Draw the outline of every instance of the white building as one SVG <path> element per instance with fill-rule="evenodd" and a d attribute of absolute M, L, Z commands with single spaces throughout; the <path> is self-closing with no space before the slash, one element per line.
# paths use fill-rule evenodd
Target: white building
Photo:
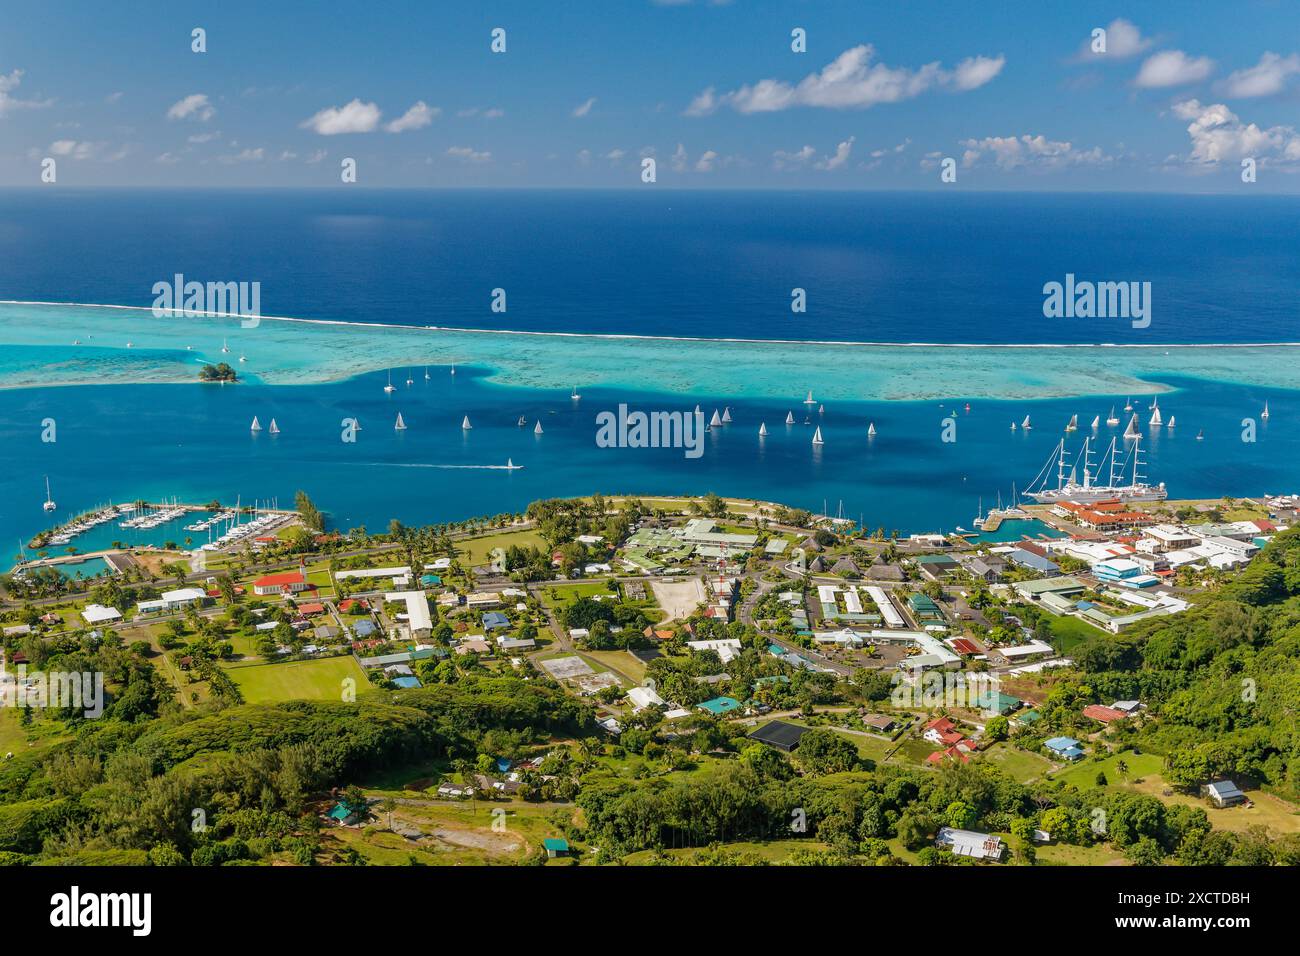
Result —
<path fill-rule="evenodd" d="M 406 608 L 405 622 L 409 631 L 409 636 L 413 639 L 426 638 L 430 636 L 432 629 L 432 619 L 426 596 L 423 591 L 404 591 L 400 592 L 390 592 L 384 595 L 386 601 L 404 603 Z"/>

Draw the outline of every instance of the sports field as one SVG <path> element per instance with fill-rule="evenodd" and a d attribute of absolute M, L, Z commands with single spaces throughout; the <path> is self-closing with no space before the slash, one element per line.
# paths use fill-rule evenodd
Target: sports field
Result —
<path fill-rule="evenodd" d="M 316 660 L 231 666 L 225 670 L 238 687 L 247 703 L 271 702 L 297 699 L 340 700 L 343 694 L 343 679 L 350 677 L 355 681 L 355 692 L 359 694 L 369 690 L 371 686 L 360 666 L 351 655 Z"/>

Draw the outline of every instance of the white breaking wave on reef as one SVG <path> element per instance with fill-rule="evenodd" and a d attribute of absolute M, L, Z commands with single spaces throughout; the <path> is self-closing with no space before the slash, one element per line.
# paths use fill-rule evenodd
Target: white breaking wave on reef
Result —
<path fill-rule="evenodd" d="M 324 384 L 389 369 L 457 366 L 492 386 L 571 390 L 575 386 L 704 395 L 784 399 L 814 388 L 823 400 L 1030 399 L 1170 391 L 1158 380 L 1171 376 L 1300 390 L 1299 343 L 1145 344 L 1045 344 L 909 343 L 671 337 L 647 335 L 491 330 L 264 316 L 255 328 L 245 328 L 238 317 L 156 317 L 145 307 L 70 303 L 6 302 L 0 310 L 0 388 L 84 385 L 196 383 L 195 362 L 223 362 L 242 355 L 237 372 L 245 383 L 282 386 Z"/>

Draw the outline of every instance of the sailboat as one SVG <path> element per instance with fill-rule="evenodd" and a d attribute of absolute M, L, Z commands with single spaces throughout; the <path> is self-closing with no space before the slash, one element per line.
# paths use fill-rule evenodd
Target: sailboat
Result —
<path fill-rule="evenodd" d="M 1269 419 L 1270 415 L 1268 406 L 1268 402 L 1266 400 L 1263 410 L 1260 415 L 1261 419 L 1266 421 Z"/>
<path fill-rule="evenodd" d="M 276 422 L 273 417 L 268 428 L 269 434 L 274 435 L 279 434 L 280 431 Z"/>
<path fill-rule="evenodd" d="M 538 420 L 535 426 L 534 431 L 534 435 L 539 435 L 543 434 L 543 428 L 542 424 L 540 420 Z"/>
<path fill-rule="evenodd" d="M 46 512 L 52 512 L 56 510 L 57 506 L 52 498 L 48 476 L 46 476 L 47 493 L 45 502 L 43 504 L 43 510 Z"/>
<path fill-rule="evenodd" d="M 875 437 L 877 433 L 873 421 L 869 426 L 867 433 L 868 437 Z"/>
<path fill-rule="evenodd" d="M 762 423 L 758 433 L 760 437 L 766 437 L 767 431 L 765 423 Z"/>
<path fill-rule="evenodd" d="M 397 415 L 394 428 L 397 430 L 405 430 L 407 427 L 400 411 Z"/>
<path fill-rule="evenodd" d="M 463 417 L 462 428 L 464 430 L 468 430 L 473 429 L 469 419 L 468 415 Z"/>
<path fill-rule="evenodd" d="M 396 390 L 391 381 L 391 370 L 389 370 L 388 375 L 388 382 L 384 388 L 384 392 L 391 394 Z"/>
<path fill-rule="evenodd" d="M 1100 423 L 1100 416 L 1096 415 L 1090 426 L 1093 431 L 1098 430 Z"/>
<path fill-rule="evenodd" d="M 526 416 L 521 415 L 517 422 L 517 427 L 522 427 L 526 425 Z"/>
<path fill-rule="evenodd" d="M 508 458 L 507 463 L 505 467 L 506 470 L 520 470 L 525 466 L 518 466 L 514 465 L 512 459 Z"/>
<path fill-rule="evenodd" d="M 413 385 L 413 379 L 412 374 L 408 369 L 408 376 L 405 383 L 408 387 Z"/>
<path fill-rule="evenodd" d="M 453 377 L 456 373 L 456 371 L 454 363 L 451 366 L 450 371 L 450 373 Z"/>
<path fill-rule="evenodd" d="M 813 394 L 811 388 L 808 392 L 807 396 L 803 403 L 807 405 L 818 404 L 813 397 Z"/>
<path fill-rule="evenodd" d="M 1163 420 L 1158 404 L 1153 403 L 1152 407 L 1152 413 L 1148 423 L 1151 426 L 1159 427 L 1163 425 Z"/>
<path fill-rule="evenodd" d="M 792 411 L 789 411 L 785 420 L 786 425 L 791 425 L 795 423 L 795 420 Z"/>
<path fill-rule="evenodd" d="M 431 379 L 431 375 L 430 374 L 427 365 L 424 372 L 424 379 L 427 381 Z"/>
<path fill-rule="evenodd" d="M 259 421 L 257 416 L 255 416 L 251 423 L 250 430 L 253 432 L 257 432 L 262 430 L 262 427 Z"/>
<path fill-rule="evenodd" d="M 223 345 L 221 351 L 224 354 L 229 354 L 230 350 L 227 343 L 227 339 L 223 338 Z"/>
<path fill-rule="evenodd" d="M 1030 420 L 1030 416 L 1026 414 L 1026 416 L 1021 424 L 1021 428 L 1027 430 L 1031 429 L 1032 427 Z"/>
<path fill-rule="evenodd" d="M 1126 404 L 1123 409 L 1127 412 L 1133 411 L 1133 407 L 1131 401 L 1131 397 L 1126 400 Z"/>
<path fill-rule="evenodd" d="M 729 407 L 724 407 L 721 419 L 721 423 L 730 423 L 732 420 L 729 409 Z"/>
<path fill-rule="evenodd" d="M 1128 425 L 1124 433 L 1124 438 L 1135 438 L 1139 436 L 1138 421 L 1137 413 L 1133 413 L 1131 417 Z"/>
<path fill-rule="evenodd" d="M 823 416 L 824 412 L 824 405 L 819 405 L 818 414 Z"/>
<path fill-rule="evenodd" d="M 581 397 L 575 385 L 572 390 L 571 396 L 570 396 L 572 400 L 579 400 Z"/>
<path fill-rule="evenodd" d="M 1010 430 L 1014 431 L 1018 428 L 1017 424 L 1013 421 L 1010 425 Z"/>
<path fill-rule="evenodd" d="M 814 435 L 812 439 L 812 444 L 817 445 L 822 445 L 824 442 L 820 431 L 820 427 L 818 426 L 815 431 Z"/>
<path fill-rule="evenodd" d="M 722 418 L 720 417 L 719 412 L 715 409 L 709 423 L 710 428 L 721 426 L 722 422 Z"/>
<path fill-rule="evenodd" d="M 1172 430 L 1175 426 L 1176 420 L 1176 416 L 1171 415 L 1166 427 Z"/>
<path fill-rule="evenodd" d="M 241 354 L 238 360 L 241 363 L 246 363 L 247 359 L 245 355 Z"/>
<path fill-rule="evenodd" d="M 1119 425 L 1119 419 L 1115 416 L 1114 407 L 1113 405 L 1106 421 L 1106 424 L 1110 426 Z"/>
<path fill-rule="evenodd" d="M 1072 415 L 1065 429 L 1066 432 L 1071 432 L 1077 430 L 1078 426 L 1077 421 L 1077 415 Z"/>
<path fill-rule="evenodd" d="M 1204 440 L 1203 430 L 1199 430 L 1195 440 L 1200 441 Z"/>

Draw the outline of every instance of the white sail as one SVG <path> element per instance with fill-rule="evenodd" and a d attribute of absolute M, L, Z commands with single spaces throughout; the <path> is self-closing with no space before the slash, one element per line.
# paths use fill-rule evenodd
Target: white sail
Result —
<path fill-rule="evenodd" d="M 1100 424 L 1100 415 L 1094 417 L 1094 419 L 1091 424 L 1091 428 L 1094 430 L 1098 429 Z"/>
<path fill-rule="evenodd" d="M 1171 416 L 1167 424 L 1167 428 L 1175 428 L 1176 416 Z"/>
<path fill-rule="evenodd" d="M 580 395 L 575 385 L 573 388 L 571 395 L 571 399 L 576 400 L 580 399 Z"/>
<path fill-rule="evenodd" d="M 47 493 L 45 502 L 43 504 L 43 511 L 50 512 L 56 510 L 57 506 L 52 497 L 48 476 L 46 476 Z"/>
<path fill-rule="evenodd" d="M 1131 397 L 1126 400 L 1126 404 L 1123 409 L 1127 412 L 1132 412 L 1133 408 L 1131 401 Z"/>
<path fill-rule="evenodd" d="M 425 368 L 424 376 L 425 380 L 430 380 L 431 376 L 428 370 L 428 367 Z"/>
<path fill-rule="evenodd" d="M 816 404 L 816 401 L 814 400 L 812 390 L 810 389 L 804 402 L 804 403 L 809 405 Z"/>
<path fill-rule="evenodd" d="M 408 377 L 406 380 L 406 385 L 409 386 L 413 384 L 413 379 L 412 374 L 408 369 Z"/>
<path fill-rule="evenodd" d="M 1202 441 L 1204 437 L 1203 430 L 1199 430 L 1195 440 Z"/>
<path fill-rule="evenodd" d="M 767 431 L 765 423 L 760 424 L 759 434 L 760 437 L 764 437 L 767 435 Z"/>
<path fill-rule="evenodd" d="M 812 439 L 812 443 L 816 445 L 824 444 L 821 434 L 819 425 L 815 431 L 814 435 Z"/>
<path fill-rule="evenodd" d="M 1010 430 L 1017 430 L 1017 424 L 1013 421 L 1010 425 Z"/>
<path fill-rule="evenodd" d="M 506 466 L 507 470 L 517 470 L 518 468 L 522 468 L 522 466 L 514 466 L 511 458 L 508 458 Z"/>
<path fill-rule="evenodd" d="M 819 409 L 818 411 L 819 415 L 824 413 L 824 405 L 819 405 Z"/>
<path fill-rule="evenodd" d="M 251 425 L 250 430 L 255 432 L 263 429 L 259 421 L 257 416 L 255 416 L 252 421 Z"/>
<path fill-rule="evenodd" d="M 534 435 L 539 435 L 543 434 L 543 428 L 542 424 L 539 420 L 536 424 L 534 430 Z"/>
<path fill-rule="evenodd" d="M 391 393 L 396 390 L 391 381 L 391 370 L 389 370 L 388 375 L 388 381 L 383 390 L 387 393 Z"/>
<path fill-rule="evenodd" d="M 402 414 L 399 412 L 397 415 L 395 425 L 395 429 L 399 430 L 403 430 L 407 427 L 404 421 Z"/>
<path fill-rule="evenodd" d="M 472 427 L 468 415 L 463 417 L 462 428 L 464 430 L 470 430 Z"/>
<path fill-rule="evenodd" d="M 794 424 L 795 420 L 791 410 L 787 415 L 785 422 L 787 425 Z"/>
<path fill-rule="evenodd" d="M 709 423 L 711 428 L 722 425 L 722 419 L 719 414 L 719 412 L 715 409 Z"/>
<path fill-rule="evenodd" d="M 1031 428 L 1030 416 L 1026 414 L 1026 416 L 1021 424 L 1021 428 L 1027 429 Z"/>
<path fill-rule="evenodd" d="M 1264 420 L 1268 420 L 1270 416 L 1269 413 L 1268 402 L 1266 401 L 1262 412 L 1260 417 Z"/>
<path fill-rule="evenodd" d="M 1138 428 L 1138 417 L 1136 413 L 1133 413 L 1131 417 L 1128 425 L 1124 433 L 1124 438 L 1129 438 L 1136 437 L 1140 434 Z"/>
<path fill-rule="evenodd" d="M 1078 429 L 1077 419 L 1077 415 L 1072 415 L 1066 427 L 1065 431 L 1074 431 Z"/>
<path fill-rule="evenodd" d="M 867 433 L 868 437 L 874 437 L 877 433 L 876 429 L 873 421 L 869 426 Z"/>
<path fill-rule="evenodd" d="M 1152 413 L 1148 424 L 1152 426 L 1161 426 L 1163 423 L 1162 416 L 1158 406 L 1152 405 Z"/>
<path fill-rule="evenodd" d="M 269 427 L 269 434 L 278 434 L 280 430 L 274 418 L 272 418 Z"/>
<path fill-rule="evenodd" d="M 450 373 L 453 377 L 456 373 L 455 365 L 453 364 L 452 364 L 450 369 Z"/>
<path fill-rule="evenodd" d="M 729 407 L 724 407 L 721 420 L 724 423 L 730 423 L 732 419 L 729 409 Z"/>

